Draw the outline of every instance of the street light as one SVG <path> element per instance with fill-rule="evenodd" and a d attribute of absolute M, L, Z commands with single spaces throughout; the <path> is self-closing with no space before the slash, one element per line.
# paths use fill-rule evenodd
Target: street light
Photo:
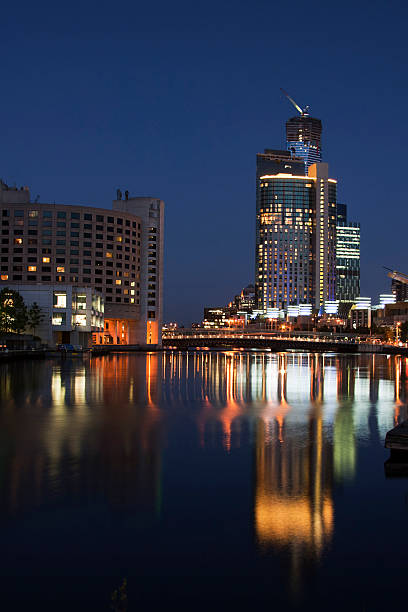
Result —
<path fill-rule="evenodd" d="M 396 343 L 398 344 L 399 341 L 400 329 L 401 322 L 397 322 L 396 325 Z"/>

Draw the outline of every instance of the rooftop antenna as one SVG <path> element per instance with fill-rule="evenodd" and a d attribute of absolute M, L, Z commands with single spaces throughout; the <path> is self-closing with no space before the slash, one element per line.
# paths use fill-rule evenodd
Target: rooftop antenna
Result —
<path fill-rule="evenodd" d="M 308 106 L 307 106 L 303 109 L 299 106 L 287 92 L 282 88 L 280 88 L 282 92 L 286 97 L 293 105 L 300 114 L 302 116 L 308 116 L 310 107 Z"/>

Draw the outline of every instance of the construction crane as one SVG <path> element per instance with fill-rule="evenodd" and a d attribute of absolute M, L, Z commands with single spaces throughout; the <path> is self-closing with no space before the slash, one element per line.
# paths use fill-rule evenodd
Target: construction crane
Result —
<path fill-rule="evenodd" d="M 388 270 L 387 276 L 394 280 L 396 280 L 404 284 L 408 284 L 408 275 L 405 274 L 391 269 L 384 266 L 384 270 Z"/>
<path fill-rule="evenodd" d="M 303 109 L 299 106 L 287 92 L 282 88 L 280 88 L 282 92 L 293 105 L 300 114 L 302 116 L 308 116 L 310 107 L 308 106 L 307 106 Z"/>

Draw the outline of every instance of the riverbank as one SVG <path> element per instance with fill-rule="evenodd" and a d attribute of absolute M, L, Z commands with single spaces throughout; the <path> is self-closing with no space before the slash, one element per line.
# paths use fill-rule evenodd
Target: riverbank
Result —
<path fill-rule="evenodd" d="M 119 353 L 132 353 L 159 352 L 163 350 L 162 347 L 142 347 L 139 345 L 106 345 L 94 347 L 80 351 L 62 351 L 54 349 L 42 348 L 40 349 L 0 351 L 0 364 L 18 360 L 47 359 L 53 359 L 58 358 L 63 359 L 68 357 L 71 358 L 95 357 Z"/>
<path fill-rule="evenodd" d="M 193 343 L 190 339 L 164 340 L 162 347 L 153 346 L 149 347 L 137 345 L 111 345 L 97 346 L 81 351 L 61 351 L 49 349 L 14 350 L 0 352 L 0 364 L 17 360 L 82 358 L 86 356 L 90 358 L 116 354 L 161 352 L 174 350 L 183 351 L 207 350 L 207 349 L 223 351 L 228 350 L 265 350 L 277 353 L 283 352 L 316 353 L 369 354 L 396 355 L 408 357 L 408 348 L 386 345 L 353 344 L 329 342 L 297 341 L 263 339 L 254 340 L 233 338 L 224 340 L 208 338 Z"/>
<path fill-rule="evenodd" d="M 44 349 L 35 349 L 31 350 L 18 350 L 0 351 L 0 364 L 8 362 L 8 361 L 34 359 L 44 359 L 47 355 L 47 351 Z"/>

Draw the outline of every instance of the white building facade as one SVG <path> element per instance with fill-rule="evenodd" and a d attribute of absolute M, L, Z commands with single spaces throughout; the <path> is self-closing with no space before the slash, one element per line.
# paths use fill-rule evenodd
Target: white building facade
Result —
<path fill-rule="evenodd" d="M 61 344 L 70 344 L 84 348 L 90 347 L 93 342 L 98 344 L 102 342 L 104 326 L 104 302 L 102 295 L 87 287 L 82 288 L 70 285 L 23 285 L 13 284 L 12 289 L 18 291 L 22 297 L 28 309 L 36 302 L 42 311 L 43 320 L 35 331 L 35 335 L 40 337 L 42 342 L 51 347 Z"/>

